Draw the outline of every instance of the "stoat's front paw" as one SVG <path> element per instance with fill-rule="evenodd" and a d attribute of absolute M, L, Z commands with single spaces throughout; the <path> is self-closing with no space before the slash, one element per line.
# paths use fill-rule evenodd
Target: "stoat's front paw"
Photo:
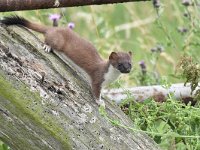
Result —
<path fill-rule="evenodd" d="M 52 51 L 51 47 L 45 44 L 43 46 L 44 51 L 49 53 L 50 52 Z"/>
<path fill-rule="evenodd" d="M 105 108 L 105 104 L 104 100 L 100 99 L 97 99 L 96 102 L 98 105 L 103 107 L 104 108 Z"/>
<path fill-rule="evenodd" d="M 55 7 L 59 7 L 60 3 L 59 0 L 55 0 L 54 5 Z"/>

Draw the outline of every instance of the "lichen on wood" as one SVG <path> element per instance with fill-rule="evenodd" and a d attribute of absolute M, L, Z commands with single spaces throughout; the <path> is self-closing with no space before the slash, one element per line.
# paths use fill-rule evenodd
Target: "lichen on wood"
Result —
<path fill-rule="evenodd" d="M 42 48 L 42 42 L 28 31 L 16 26 L 10 27 L 0 26 L 0 113 L 0 139 L 9 145 L 12 149 L 19 150 L 33 150 L 55 150 L 79 149 L 83 150 L 92 149 L 104 149 L 109 150 L 124 149 L 128 150 L 130 149 L 139 150 L 143 149 L 148 150 L 148 149 L 155 150 L 159 149 L 157 145 L 148 137 L 142 133 L 136 133 L 120 127 L 114 126 L 108 121 L 100 115 L 97 105 L 92 97 L 90 86 L 82 73 L 67 60 L 62 60 L 60 55 L 56 55 L 53 53 L 45 53 Z M 106 100 L 106 111 L 110 118 L 120 120 L 121 123 L 131 127 L 133 124 L 130 119 L 114 104 Z"/>

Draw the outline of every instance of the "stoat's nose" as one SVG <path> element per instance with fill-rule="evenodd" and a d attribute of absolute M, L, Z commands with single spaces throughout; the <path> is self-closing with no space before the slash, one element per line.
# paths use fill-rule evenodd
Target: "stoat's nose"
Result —
<path fill-rule="evenodd" d="M 126 69 L 126 70 L 128 74 L 131 70 L 131 69 L 130 67 Z"/>
<path fill-rule="evenodd" d="M 127 63 L 125 64 L 120 64 L 118 67 L 118 68 L 121 73 L 129 73 L 131 70 L 131 64 Z"/>

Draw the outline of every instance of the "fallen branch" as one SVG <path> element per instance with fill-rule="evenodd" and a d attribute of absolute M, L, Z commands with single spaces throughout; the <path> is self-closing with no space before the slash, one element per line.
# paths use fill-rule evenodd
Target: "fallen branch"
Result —
<path fill-rule="evenodd" d="M 62 7 L 71 7 L 76 6 L 93 5 L 110 4 L 116 3 L 131 2 L 147 1 L 151 1 L 149 0 L 1 0 L 0 3 L 0 12 L 17 11 L 22 10 L 26 10 L 43 9 L 53 8 Z"/>
<path fill-rule="evenodd" d="M 104 95 L 108 97 L 108 98 L 117 102 L 118 103 L 119 103 L 123 100 L 126 99 L 130 96 L 132 98 L 133 98 L 138 101 L 143 101 L 149 98 L 153 98 L 157 101 L 165 101 L 166 97 L 170 94 L 176 98 L 177 99 L 192 98 L 190 85 L 188 83 L 185 87 L 183 83 L 179 83 L 181 84 L 174 84 L 169 88 L 164 88 L 164 87 L 159 85 L 153 86 L 149 86 L 137 87 L 125 89 L 117 89 L 103 90 Z M 197 89 L 196 90 L 200 89 L 200 84 Z M 195 93 L 195 92 L 196 91 L 192 92 Z"/>

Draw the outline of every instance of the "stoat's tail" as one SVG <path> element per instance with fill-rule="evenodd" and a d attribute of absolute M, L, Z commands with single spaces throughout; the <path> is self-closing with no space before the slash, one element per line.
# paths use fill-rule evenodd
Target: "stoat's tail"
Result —
<path fill-rule="evenodd" d="M 0 21 L 2 23 L 6 25 L 21 25 L 33 30 L 41 33 L 45 33 L 49 28 L 49 27 L 42 25 L 41 25 L 34 23 L 31 22 L 22 17 L 16 16 L 12 16 L 8 17 L 4 17 L 4 19 Z"/>

